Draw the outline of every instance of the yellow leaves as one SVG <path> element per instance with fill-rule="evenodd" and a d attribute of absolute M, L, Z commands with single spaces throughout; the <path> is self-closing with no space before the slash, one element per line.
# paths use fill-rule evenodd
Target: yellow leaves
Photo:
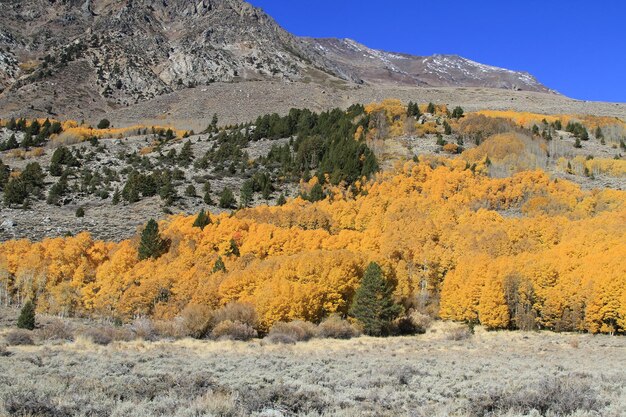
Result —
<path fill-rule="evenodd" d="M 599 158 L 589 159 L 579 155 L 571 159 L 569 159 L 562 157 L 557 161 L 557 167 L 563 172 L 583 176 L 600 175 L 600 174 L 618 178 L 622 178 L 626 177 L 626 160 L 618 159 Z"/>
<path fill-rule="evenodd" d="M 211 215 L 212 223 L 203 229 L 191 227 L 196 216 L 175 215 L 160 224 L 163 236 L 173 241 L 169 252 L 157 260 L 137 261 L 137 241 L 114 243 L 94 242 L 88 234 L 39 242 L 13 241 L 0 244 L 0 296 L 20 300 L 37 295 L 39 310 L 48 312 L 130 317 L 138 313 L 172 318 L 190 303 L 216 308 L 231 301 L 248 301 L 256 307 L 263 330 L 280 320 L 303 319 L 317 321 L 332 313 L 346 311 L 366 264 L 376 260 L 396 283 L 395 296 L 400 301 L 411 302 L 415 297 L 440 299 L 440 315 L 449 320 L 480 321 L 489 328 L 502 328 L 526 317 L 544 327 L 608 332 L 623 329 L 626 321 L 626 261 L 626 192 L 610 190 L 584 191 L 568 181 L 554 181 L 542 171 L 526 171 L 504 178 L 491 178 L 467 169 L 465 161 L 421 157 L 418 163 L 405 162 L 394 172 L 380 173 L 374 180 L 362 183 L 359 195 L 351 196 L 335 189 L 334 198 L 312 203 L 297 198 L 280 207 L 259 207 L 230 214 Z M 520 278 L 518 298 L 528 311 L 516 316 L 505 284 L 511 275 Z M 212 272 L 219 255 L 227 271 Z M 230 240 L 236 240 L 241 256 L 232 253 Z"/>

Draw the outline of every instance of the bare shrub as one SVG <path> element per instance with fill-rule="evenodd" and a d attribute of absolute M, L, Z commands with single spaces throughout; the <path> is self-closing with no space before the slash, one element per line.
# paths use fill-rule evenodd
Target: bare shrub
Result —
<path fill-rule="evenodd" d="M 6 334 L 5 339 L 6 343 L 10 346 L 29 345 L 34 345 L 34 343 L 31 331 L 19 329 L 20 330 L 14 330 Z"/>
<path fill-rule="evenodd" d="M 181 312 L 180 316 L 182 320 L 182 325 L 185 336 L 189 336 L 198 339 L 205 337 L 210 330 L 212 321 L 212 311 L 207 305 L 199 305 L 191 304 L 186 306 L 184 310 Z"/>
<path fill-rule="evenodd" d="M 251 387 L 244 388 L 240 392 L 240 397 L 245 408 L 249 414 L 255 414 L 262 411 L 271 409 L 280 410 L 287 415 L 325 415 L 326 408 L 328 407 L 328 402 L 323 394 L 318 391 L 309 390 L 284 384 L 277 383 L 259 389 Z"/>
<path fill-rule="evenodd" d="M 42 341 L 72 341 L 74 338 L 72 326 L 67 322 L 63 320 L 59 319 L 54 319 L 49 323 L 44 326 L 36 332 L 38 338 Z"/>
<path fill-rule="evenodd" d="M 444 330 L 445 339 L 452 341 L 458 341 L 465 340 L 471 337 L 471 332 L 467 326 L 460 325 L 451 327 Z"/>
<path fill-rule="evenodd" d="M 291 335 L 283 333 L 276 333 L 274 334 L 270 334 L 263 340 L 270 343 L 275 344 L 296 344 L 297 340 Z"/>
<path fill-rule="evenodd" d="M 188 336 L 182 317 L 181 319 L 180 317 L 173 320 L 162 320 L 153 322 L 156 333 L 161 337 L 171 339 L 179 339 Z"/>
<path fill-rule="evenodd" d="M 323 321 L 318 327 L 318 336 L 324 338 L 345 339 L 349 339 L 360 335 L 360 331 L 347 321 L 338 316 L 334 315 Z"/>
<path fill-rule="evenodd" d="M 233 302 L 228 304 L 227 304 L 214 312 L 212 320 L 213 326 L 216 326 L 220 323 L 225 321 L 238 322 L 245 324 L 250 327 L 256 327 L 258 317 L 253 305 L 247 303 Z"/>
<path fill-rule="evenodd" d="M 257 336 L 256 330 L 248 324 L 237 321 L 226 320 L 221 322 L 215 326 L 211 333 L 212 338 L 220 340 L 234 340 L 247 341 Z"/>
<path fill-rule="evenodd" d="M 140 317 L 135 319 L 132 324 L 131 328 L 136 338 L 148 341 L 155 340 L 157 335 L 153 322 L 148 318 L 144 317 Z"/>
<path fill-rule="evenodd" d="M 432 324 L 433 319 L 429 316 L 420 312 L 413 310 L 406 315 L 395 320 L 393 324 L 397 334 L 423 334 Z"/>
<path fill-rule="evenodd" d="M 511 387 L 501 388 L 492 392 L 479 394 L 471 398 L 468 407 L 471 416 L 494 416 L 511 412 L 526 414 L 534 410 L 538 411 L 542 415 L 552 415 L 565 416 L 582 411 L 597 411 L 605 405 L 588 383 L 575 376 L 570 375 L 557 378 L 547 378 L 534 383 L 518 387 Z"/>
<path fill-rule="evenodd" d="M 134 333 L 128 329 L 122 328 L 117 328 L 109 326 L 103 326 L 101 327 L 91 328 L 82 334 L 96 344 L 105 346 L 114 341 L 129 341 L 134 339 Z"/>
<path fill-rule="evenodd" d="M 299 321 L 287 322 L 277 322 L 271 329 L 268 336 L 271 340 L 280 343 L 284 343 L 285 341 L 292 340 L 295 342 L 300 341 L 307 341 L 317 336 L 318 330 L 316 326 L 309 322 L 298 320 Z"/>
<path fill-rule="evenodd" d="M 7 357 L 11 355 L 12 353 L 9 351 L 8 351 L 6 346 L 4 345 L 0 345 L 0 357 Z"/>
<path fill-rule="evenodd" d="M 45 393 L 37 390 L 32 390 L 18 389 L 23 387 L 15 387 L 3 395 L 4 410 L 11 416 L 57 416 L 70 415 L 69 410 L 60 409 L 54 402 L 49 393 Z"/>

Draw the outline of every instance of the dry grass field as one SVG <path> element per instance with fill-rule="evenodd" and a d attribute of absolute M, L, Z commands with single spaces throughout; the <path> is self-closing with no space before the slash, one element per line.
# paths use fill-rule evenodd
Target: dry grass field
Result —
<path fill-rule="evenodd" d="M 256 340 L 250 342 L 181 340 L 116 342 L 100 347 L 81 335 L 71 342 L 8 347 L 0 351 L 0 415 L 15 416 L 390 416 L 616 416 L 626 416 L 626 338 L 570 334 L 507 332 L 486 332 L 478 327 L 472 336 L 449 323 L 437 323 L 424 335 L 381 339 L 365 337 L 348 340 L 315 339 L 288 345 Z M 0 339 L 8 334 L 6 327 Z"/>

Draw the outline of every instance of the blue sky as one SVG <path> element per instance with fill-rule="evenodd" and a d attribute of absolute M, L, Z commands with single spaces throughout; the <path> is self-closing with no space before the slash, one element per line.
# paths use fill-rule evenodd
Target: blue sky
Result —
<path fill-rule="evenodd" d="M 470 0 L 424 1 L 396 0 L 391 2 L 375 0 L 248 0 L 254 5 L 263 9 L 288 31 L 300 36 L 351 38 L 373 48 L 422 55 L 437 53 L 457 54 L 482 63 L 531 72 L 541 83 L 575 99 L 626 102 L 626 0 L 608 0 L 585 1 L 578 0 L 474 1 Z"/>

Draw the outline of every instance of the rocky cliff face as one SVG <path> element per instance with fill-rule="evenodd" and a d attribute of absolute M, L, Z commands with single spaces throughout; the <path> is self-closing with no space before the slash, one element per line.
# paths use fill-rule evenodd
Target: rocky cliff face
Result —
<path fill-rule="evenodd" d="M 459 57 L 441 56 L 423 58 L 377 51 L 348 40 L 298 38 L 285 31 L 262 11 L 241 0 L 9 0 L 4 2 L 0 24 L 0 108 L 5 115 L 9 113 L 39 112 L 52 115 L 96 113 L 131 105 L 182 89 L 199 87 L 216 82 L 236 82 L 253 80 L 316 81 L 323 79 L 339 79 L 349 83 L 372 83 L 437 86 L 477 86 L 544 91 L 549 91 L 529 75 L 486 66 Z"/>

